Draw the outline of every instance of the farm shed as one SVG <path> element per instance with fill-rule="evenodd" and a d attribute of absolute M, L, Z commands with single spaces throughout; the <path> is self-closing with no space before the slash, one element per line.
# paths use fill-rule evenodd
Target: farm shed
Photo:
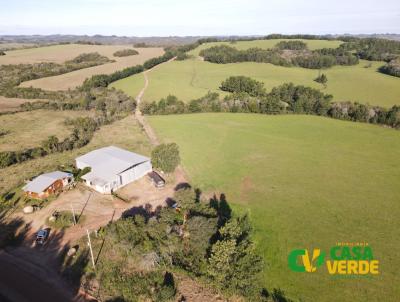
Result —
<path fill-rule="evenodd" d="M 103 194 L 109 194 L 113 191 L 134 181 L 142 177 L 153 170 L 152 169 L 150 158 L 137 154 L 114 146 L 110 146 L 92 151 L 80 157 L 76 158 L 76 167 L 80 169 L 90 167 L 91 171 L 83 176 L 82 178 L 88 186 Z"/>
<path fill-rule="evenodd" d="M 61 191 L 63 187 L 67 185 L 73 181 L 73 174 L 59 171 L 55 171 L 49 173 L 43 174 L 35 178 L 24 186 L 23 189 L 26 195 L 35 198 L 46 198 L 55 193 Z"/>

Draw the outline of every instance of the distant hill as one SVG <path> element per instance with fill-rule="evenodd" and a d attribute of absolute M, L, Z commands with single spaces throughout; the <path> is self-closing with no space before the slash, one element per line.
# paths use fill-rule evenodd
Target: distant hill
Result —
<path fill-rule="evenodd" d="M 78 42 L 82 43 L 105 44 L 134 44 L 143 43 L 150 46 L 164 46 L 190 44 L 202 38 L 217 38 L 222 40 L 235 39 L 246 39 L 259 38 L 263 37 L 259 35 L 237 36 L 180 36 L 158 37 L 157 36 L 151 37 L 120 36 L 112 35 L 113 36 L 95 35 L 91 36 L 87 35 L 0 35 L 0 43 L 20 43 L 41 44 L 64 43 L 74 43 Z M 345 34 L 341 35 L 325 35 L 320 37 L 334 38 L 340 36 L 351 36 L 363 38 L 370 37 L 381 38 L 393 40 L 400 40 L 400 34 L 364 34 L 356 35 Z"/>

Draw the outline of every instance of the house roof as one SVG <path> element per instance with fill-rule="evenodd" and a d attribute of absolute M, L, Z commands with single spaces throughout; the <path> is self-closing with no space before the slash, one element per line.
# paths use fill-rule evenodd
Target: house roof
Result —
<path fill-rule="evenodd" d="M 92 151 L 80 157 L 76 158 L 76 160 L 85 164 L 91 167 L 91 172 L 83 176 L 82 178 L 87 180 L 102 179 L 100 180 L 110 181 L 115 180 L 115 176 L 132 167 L 150 160 L 150 158 L 129 151 L 113 146 L 109 146 Z"/>
<path fill-rule="evenodd" d="M 56 181 L 60 179 L 63 179 L 67 177 L 71 177 L 72 175 L 73 174 L 69 173 L 58 171 L 53 171 L 55 172 L 46 173 L 39 176 L 35 178 L 22 188 L 26 192 L 32 192 L 40 194 L 44 191 Z"/>

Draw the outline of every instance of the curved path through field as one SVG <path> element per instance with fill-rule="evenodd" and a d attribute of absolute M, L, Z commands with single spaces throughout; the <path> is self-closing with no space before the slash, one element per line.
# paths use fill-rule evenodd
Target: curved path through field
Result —
<path fill-rule="evenodd" d="M 149 83 L 148 73 L 157 68 L 160 64 L 152 68 L 143 72 L 144 79 L 145 81 L 144 86 L 136 97 L 137 105 L 135 113 L 135 117 L 143 128 L 150 141 L 153 146 L 156 146 L 160 143 L 153 129 L 148 122 L 140 110 L 140 103 L 147 88 Z M 188 177 L 180 164 L 175 171 L 175 182 L 178 183 L 188 182 Z M 177 58 L 175 57 L 162 64 L 167 64 L 168 63 L 175 60 Z"/>

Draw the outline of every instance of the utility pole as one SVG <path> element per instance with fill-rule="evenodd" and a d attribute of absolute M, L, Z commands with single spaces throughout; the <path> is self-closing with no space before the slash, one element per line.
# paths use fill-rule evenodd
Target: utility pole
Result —
<path fill-rule="evenodd" d="M 72 203 L 69 205 L 71 205 L 71 209 L 73 217 L 74 223 L 75 226 L 77 223 L 75 214 L 74 209 L 72 205 Z"/>
<path fill-rule="evenodd" d="M 95 263 L 93 253 L 91 242 L 90 237 L 89 231 L 87 228 L 88 244 L 90 250 L 92 263 L 94 270 L 95 268 Z"/>

